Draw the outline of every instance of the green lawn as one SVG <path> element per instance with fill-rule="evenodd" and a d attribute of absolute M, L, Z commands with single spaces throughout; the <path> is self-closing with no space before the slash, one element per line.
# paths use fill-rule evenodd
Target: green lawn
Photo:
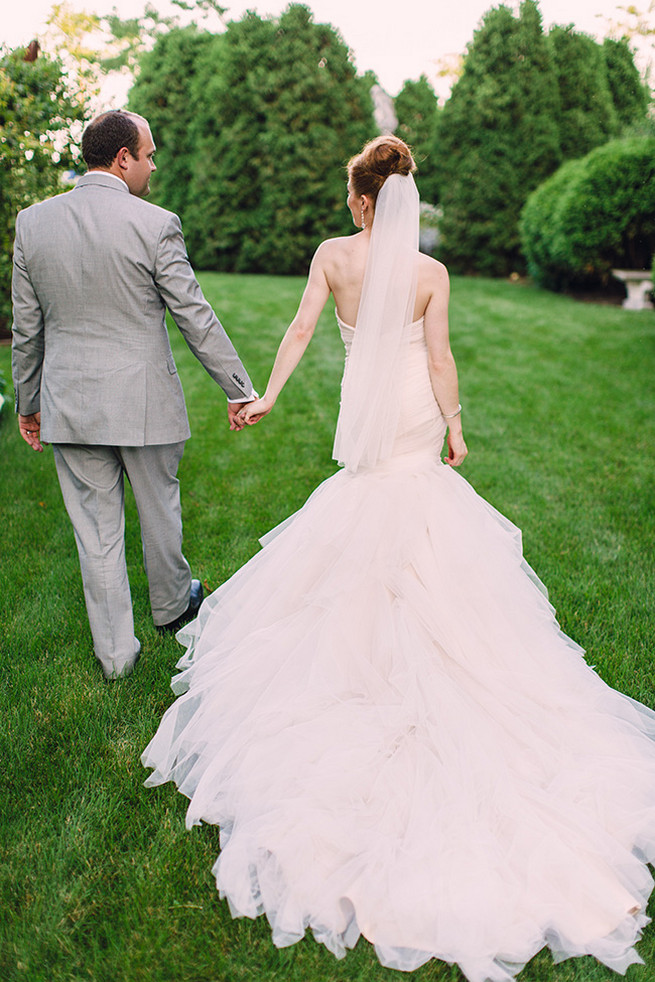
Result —
<path fill-rule="evenodd" d="M 127 546 L 137 630 L 144 651 L 134 677 L 107 686 L 93 658 L 73 538 L 59 495 L 51 451 L 36 456 L 18 437 L 9 393 L 0 428 L 0 595 L 2 599 L 2 773 L 0 865 L 0 979 L 4 982 L 274 982 L 391 982 L 408 976 L 381 968 L 365 941 L 340 962 L 309 938 L 283 953 L 272 947 L 266 922 L 234 921 L 216 895 L 210 870 L 218 850 L 217 828 L 184 829 L 185 800 L 170 785 L 146 791 L 139 756 L 170 701 L 169 679 L 181 650 L 174 639 L 160 639 L 151 624 L 133 501 L 128 504 Z M 589 659 L 608 682 L 655 707 L 652 658 L 655 633 L 655 504 L 653 462 L 655 446 L 655 314 L 582 304 L 520 285 L 484 280 L 454 279 L 451 322 L 470 454 L 461 471 L 485 497 L 523 529 L 526 557 L 549 587 L 564 629 L 589 651 Z M 335 470 L 331 455 L 342 354 L 333 314 L 326 311 L 311 347 L 272 415 L 259 426 L 236 435 L 227 431 L 223 397 L 173 330 L 173 343 L 187 397 L 193 434 L 181 467 L 186 552 L 195 572 L 212 590 L 258 549 L 257 537 L 299 506 L 317 483 Z M 205 274 L 201 280 L 259 388 L 263 389 L 278 341 L 294 311 L 303 286 L 299 279 Z M 555 966 L 543 952 L 522 973 L 520 982 L 609 982 L 613 973 L 588 958 Z M 647 969 L 630 968 L 628 982 L 655 980 L 655 928 L 639 944 Z M 415 982 L 455 982 L 460 972 L 434 962 L 413 974 Z M 0 347 L 0 371 L 9 379 L 10 349 Z"/>

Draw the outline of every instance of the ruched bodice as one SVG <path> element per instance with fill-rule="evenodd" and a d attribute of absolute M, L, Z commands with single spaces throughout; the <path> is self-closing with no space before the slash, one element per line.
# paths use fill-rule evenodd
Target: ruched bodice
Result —
<path fill-rule="evenodd" d="M 400 415 L 393 453 L 394 459 L 420 453 L 435 457 L 439 455 L 447 427 L 433 393 L 428 368 L 428 355 L 424 329 L 424 317 L 412 322 L 409 328 L 408 342 L 398 369 L 401 374 L 402 385 Z M 345 323 L 335 310 L 337 321 L 346 352 L 346 365 L 356 329 Z"/>

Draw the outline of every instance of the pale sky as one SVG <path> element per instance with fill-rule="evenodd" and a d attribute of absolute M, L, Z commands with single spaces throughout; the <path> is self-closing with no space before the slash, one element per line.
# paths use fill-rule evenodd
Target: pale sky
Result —
<path fill-rule="evenodd" d="M 338 28 L 344 40 L 352 50 L 358 72 L 373 70 L 388 93 L 395 96 L 406 78 L 417 78 L 424 72 L 438 91 L 437 63 L 448 56 L 463 52 L 482 16 L 495 3 L 490 0 L 341 0 L 305 0 L 317 22 L 327 22 Z M 608 34 L 608 21 L 624 19 L 618 0 L 541 0 L 540 4 L 544 25 L 573 23 L 577 29 L 600 38 Z M 0 40 L 12 46 L 26 43 L 45 31 L 45 22 L 54 0 L 4 0 L 0 24 Z M 120 16 L 127 17 L 144 10 L 145 0 L 68 0 L 73 9 L 105 14 L 115 6 Z M 278 14 L 289 4 L 287 0 L 221 0 L 228 8 L 227 19 L 239 19 L 247 9 L 254 9 L 261 15 Z M 180 10 L 165 0 L 150 0 L 162 14 Z M 508 6 L 518 9 L 518 2 L 506 0 Z"/>

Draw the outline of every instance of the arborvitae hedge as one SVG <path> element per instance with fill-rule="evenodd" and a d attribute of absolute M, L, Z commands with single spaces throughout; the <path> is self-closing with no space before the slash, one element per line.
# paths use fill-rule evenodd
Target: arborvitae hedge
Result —
<path fill-rule="evenodd" d="M 558 87 L 537 4 L 532 0 L 523 0 L 518 18 L 504 5 L 489 11 L 475 34 L 465 60 L 463 74 L 456 83 L 439 119 L 439 183 L 443 190 L 441 202 L 444 214 L 441 224 L 442 242 L 440 256 L 456 271 L 504 275 L 523 267 L 518 227 L 519 214 L 527 195 L 561 163 L 558 121 L 560 105 Z"/>
<path fill-rule="evenodd" d="M 649 269 L 655 252 L 655 137 L 614 140 L 594 150 L 584 158 L 568 162 L 530 196 L 521 215 L 522 242 L 531 275 L 542 285 L 555 289 L 581 284 L 590 285 L 608 279 L 612 268 Z"/>
<path fill-rule="evenodd" d="M 443 208 L 441 257 L 456 271 L 501 275 L 525 269 L 518 228 L 520 211 L 529 194 L 566 159 L 583 156 L 593 148 L 618 135 L 622 127 L 645 119 L 644 92 L 627 42 L 607 41 L 602 45 L 568 27 L 553 27 L 547 37 L 543 32 L 538 7 L 534 0 L 523 0 L 517 18 L 506 5 L 489 10 L 468 49 L 463 72 L 440 115 L 437 148 L 438 180 Z"/>
<path fill-rule="evenodd" d="M 293 3 L 279 18 L 262 18 L 251 11 L 219 37 L 191 28 L 174 30 L 158 39 L 153 51 L 143 57 L 140 74 L 130 94 L 130 106 L 150 119 L 158 150 L 152 200 L 181 214 L 192 260 L 199 267 L 244 271 L 303 272 L 316 245 L 325 236 L 347 233 L 352 227 L 344 205 L 345 161 L 375 134 L 369 79 L 357 77 L 344 42 L 331 26 L 314 23 L 309 8 Z M 502 275 L 525 268 L 518 226 L 520 211 L 529 193 L 554 172 L 567 155 L 582 155 L 622 126 L 645 120 L 645 95 L 627 42 L 606 41 L 602 46 L 568 28 L 555 28 L 545 37 L 536 0 L 523 0 L 518 17 L 505 5 L 489 10 L 469 47 L 463 71 L 443 111 L 438 111 L 433 91 L 425 78 L 406 83 L 396 100 L 398 131 L 417 151 L 419 191 L 424 199 L 442 205 L 441 255 L 455 271 Z"/>
<path fill-rule="evenodd" d="M 621 126 L 628 126 L 639 122 L 645 118 L 649 99 L 649 93 L 639 74 L 634 62 L 634 58 L 628 42 L 625 38 L 618 40 L 606 38 L 603 43 L 603 51 L 606 67 L 608 84 L 618 121 Z"/>
<path fill-rule="evenodd" d="M 422 200 L 434 204 L 439 200 L 437 177 L 436 149 L 438 117 L 438 104 L 434 90 L 424 74 L 417 81 L 407 80 L 393 102 L 398 122 L 396 135 L 408 143 L 413 150 L 418 169 L 416 177 L 417 186 Z"/>
<path fill-rule="evenodd" d="M 332 26 L 314 23 L 309 8 L 295 3 L 278 18 L 262 18 L 252 12 L 229 24 L 226 33 L 203 40 L 174 31 L 157 44 L 136 83 L 130 102 L 152 120 L 170 106 L 179 154 L 172 187 L 166 187 L 164 205 L 178 201 L 191 259 L 198 268 L 271 273 L 305 273 L 313 251 L 323 238 L 352 230 L 352 221 L 345 206 L 346 182 L 345 164 L 375 132 L 368 83 L 356 75 L 347 47 Z M 171 78 L 174 49 L 183 57 L 185 77 L 176 84 Z M 178 152 L 167 136 L 165 147 Z M 163 179 L 164 159 L 158 154 L 161 173 Z"/>
<path fill-rule="evenodd" d="M 157 149 L 156 156 L 157 172 L 151 182 L 152 191 L 149 199 L 185 217 L 188 202 L 190 182 L 196 163 L 192 116 L 194 111 L 192 88 L 199 60 L 208 48 L 215 45 L 217 38 L 190 25 L 186 28 L 175 29 L 159 37 L 153 49 L 141 56 L 139 77 L 129 93 L 129 108 L 148 118 Z"/>
<path fill-rule="evenodd" d="M 606 65 L 602 47 L 589 36 L 575 32 L 572 27 L 555 26 L 549 31 L 548 42 L 552 53 L 560 100 L 560 113 L 558 118 L 562 156 L 567 159 L 583 156 L 595 147 L 618 135 L 619 123 L 609 88 Z"/>

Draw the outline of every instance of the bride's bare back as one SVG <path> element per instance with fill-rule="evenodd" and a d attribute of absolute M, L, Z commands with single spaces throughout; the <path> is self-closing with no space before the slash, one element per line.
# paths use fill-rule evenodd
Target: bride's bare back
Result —
<path fill-rule="evenodd" d="M 313 334 L 320 315 L 330 295 L 334 296 L 338 314 L 346 324 L 355 327 L 361 295 L 370 239 L 370 227 L 354 235 L 327 240 L 320 245 L 311 264 L 308 280 L 297 312 L 280 345 L 264 397 L 244 407 L 238 417 L 236 426 L 255 423 L 271 410 L 282 388 L 302 356 Z M 449 418 L 447 463 L 457 467 L 464 459 L 468 451 L 462 435 L 460 415 L 456 415 L 459 397 L 456 365 L 450 348 L 448 324 L 449 281 L 446 266 L 418 252 L 418 277 L 414 321 L 423 318 L 430 377 L 435 398 L 444 414 Z"/>
<path fill-rule="evenodd" d="M 328 286 L 334 297 L 337 310 L 341 319 L 351 326 L 355 326 L 361 295 L 370 239 L 370 235 L 366 231 L 352 235 L 328 240 L 319 247 L 315 261 L 320 263 Z M 429 302 L 435 297 L 435 308 L 448 304 L 448 279 L 445 266 L 429 257 L 418 253 L 418 276 L 417 293 L 414 311 L 414 321 L 426 315 Z"/>

